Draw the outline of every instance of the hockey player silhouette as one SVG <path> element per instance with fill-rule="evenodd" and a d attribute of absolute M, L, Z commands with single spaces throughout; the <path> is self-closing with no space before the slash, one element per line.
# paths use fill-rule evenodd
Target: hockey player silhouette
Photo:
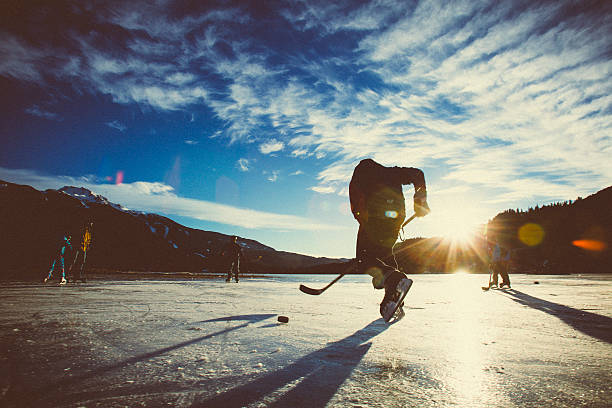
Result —
<path fill-rule="evenodd" d="M 359 222 L 356 253 L 358 271 L 372 276 L 373 286 L 377 289 L 385 289 L 385 294 L 380 305 L 380 313 L 387 322 L 397 313 L 402 311 L 403 298 L 412 284 L 412 280 L 393 266 L 393 248 L 406 215 L 402 185 L 413 184 L 415 189 L 414 198 L 414 209 L 416 217 L 423 217 L 430 212 L 427 202 L 427 194 L 424 174 L 420 169 L 409 167 L 386 167 L 370 159 L 364 159 L 355 167 L 349 186 L 351 210 L 355 219 Z"/>

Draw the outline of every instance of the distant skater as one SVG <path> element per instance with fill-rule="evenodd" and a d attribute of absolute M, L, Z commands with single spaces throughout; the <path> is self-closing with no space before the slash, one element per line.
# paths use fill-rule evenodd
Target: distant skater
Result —
<path fill-rule="evenodd" d="M 92 243 L 93 233 L 93 222 L 88 222 L 90 223 L 86 223 L 83 229 L 81 237 L 81 241 L 76 253 L 72 264 L 69 270 L 69 280 L 75 282 L 79 280 L 86 282 L 85 270 L 85 266 L 87 258 L 87 254 L 90 248 Z M 80 263 L 77 269 L 78 273 L 77 277 L 72 271 L 78 261 L 79 255 L 81 256 Z"/>
<path fill-rule="evenodd" d="M 430 212 L 427 202 L 427 194 L 424 174 L 420 169 L 409 167 L 385 167 L 371 159 L 365 159 L 360 162 L 354 170 L 349 186 L 349 192 L 351 208 L 354 218 L 359 222 L 356 250 L 358 272 L 370 274 L 375 289 L 385 289 L 385 294 L 380 305 L 380 313 L 387 322 L 398 312 L 402 313 L 403 297 L 412 285 L 412 281 L 396 268 L 393 252 L 393 248 L 406 215 L 402 185 L 414 184 L 414 209 L 416 216 L 423 217 Z"/>
<path fill-rule="evenodd" d="M 505 285 L 509 289 L 511 288 L 510 283 L 509 274 L 511 263 L 511 253 L 512 253 L 511 249 L 505 249 L 505 253 L 502 259 L 502 264 L 500 269 L 500 273 L 502 277 L 502 282 L 499 288 L 503 288 Z"/>
<path fill-rule="evenodd" d="M 228 256 L 231 262 L 229 266 L 228 275 L 225 282 L 230 282 L 232 277 L 232 273 L 234 274 L 235 282 L 239 282 L 240 263 L 242 256 L 242 250 L 241 246 L 237 243 L 238 236 L 232 236 L 229 243 L 225 247 L 223 253 L 224 256 Z"/>
<path fill-rule="evenodd" d="M 54 259 L 48 275 L 44 280 L 44 283 L 51 279 L 55 270 L 56 266 L 61 268 L 61 278 L 60 285 L 65 285 L 67 281 L 65 277 L 65 265 L 64 258 L 66 253 L 66 249 L 72 250 L 71 239 L 71 235 L 65 234 L 59 252 Z"/>
<path fill-rule="evenodd" d="M 492 249 L 491 258 L 492 280 L 489 287 L 498 287 L 498 275 L 502 277 L 502 282 L 500 286 L 501 289 L 504 285 L 510 288 L 510 282 L 509 277 L 507 271 L 507 267 L 509 263 L 509 252 L 502 258 L 502 248 L 499 244 L 497 240 L 495 240 L 494 245 Z M 507 262 L 505 261 L 507 255 Z"/>

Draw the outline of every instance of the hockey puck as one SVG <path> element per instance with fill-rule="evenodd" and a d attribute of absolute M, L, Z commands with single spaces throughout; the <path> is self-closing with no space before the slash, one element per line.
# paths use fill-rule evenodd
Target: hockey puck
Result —
<path fill-rule="evenodd" d="M 284 316 L 278 316 L 277 320 L 282 323 L 288 323 L 289 319 L 288 317 Z"/>

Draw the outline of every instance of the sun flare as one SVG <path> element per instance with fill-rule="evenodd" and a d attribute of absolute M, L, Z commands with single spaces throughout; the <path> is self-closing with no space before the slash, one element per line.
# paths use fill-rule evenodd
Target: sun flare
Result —
<path fill-rule="evenodd" d="M 445 226 L 446 231 L 443 237 L 457 243 L 468 243 L 472 241 L 477 228 L 477 225 L 466 223 L 468 222 L 453 222 Z"/>
<path fill-rule="evenodd" d="M 455 197 L 451 200 L 443 200 L 431 205 L 432 211 L 427 220 L 433 236 L 439 236 L 459 245 L 463 244 L 468 245 L 473 242 L 477 234 L 481 229 L 483 224 L 487 223 L 487 215 L 482 212 L 477 206 L 460 197 Z"/>

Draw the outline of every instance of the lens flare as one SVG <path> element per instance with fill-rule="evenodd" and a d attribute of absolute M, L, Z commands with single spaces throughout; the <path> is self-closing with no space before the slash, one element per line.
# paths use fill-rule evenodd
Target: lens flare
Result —
<path fill-rule="evenodd" d="M 599 252 L 604 250 L 607 248 L 607 244 L 604 242 L 598 240 L 594 240 L 585 239 L 581 240 L 575 240 L 571 242 L 575 246 L 586 250 Z"/>
<path fill-rule="evenodd" d="M 537 224 L 533 223 L 527 223 L 520 227 L 518 233 L 518 237 L 520 241 L 529 246 L 536 246 L 540 244 L 544 238 L 545 233 L 541 226 Z"/>
<path fill-rule="evenodd" d="M 117 185 L 119 185 L 123 183 L 124 176 L 124 172 L 122 170 L 118 170 L 116 174 L 115 183 Z"/>
<path fill-rule="evenodd" d="M 386 211 L 385 213 L 385 217 L 394 219 L 398 217 L 398 213 L 395 211 Z"/>

